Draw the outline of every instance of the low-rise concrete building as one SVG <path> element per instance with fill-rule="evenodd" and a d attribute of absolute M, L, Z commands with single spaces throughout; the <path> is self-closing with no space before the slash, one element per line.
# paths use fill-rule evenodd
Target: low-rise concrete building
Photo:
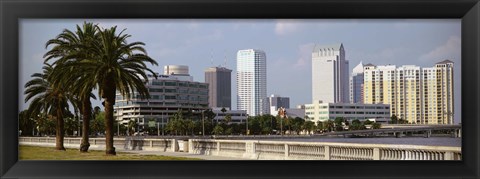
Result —
<path fill-rule="evenodd" d="M 276 115 L 278 111 L 279 108 L 286 108 L 286 109 L 290 108 L 290 98 L 288 97 L 283 97 L 279 95 L 272 94 L 272 95 L 266 98 L 262 99 L 262 106 L 263 104 L 262 110 L 262 114 L 267 114 Z"/>
<path fill-rule="evenodd" d="M 300 118 L 305 119 L 305 106 L 303 105 L 298 105 L 297 108 L 287 108 L 285 109 L 286 113 L 287 116 L 293 118 L 299 117 Z M 272 108 L 271 115 L 276 116 L 278 115 L 278 109 L 274 110 Z"/>
<path fill-rule="evenodd" d="M 230 108 L 224 108 L 227 110 L 224 112 L 222 112 L 222 108 L 212 108 L 212 112 L 216 115 L 213 120 L 218 123 L 224 121 L 226 116 L 229 115 L 231 116 L 231 120 L 230 123 L 245 123 L 247 119 L 247 111 L 245 110 L 230 110 Z"/>
<path fill-rule="evenodd" d="M 305 104 L 305 115 L 307 119 L 316 123 L 319 121 L 333 120 L 338 117 L 341 117 L 351 121 L 357 119 L 361 121 L 369 120 L 382 121 L 390 121 L 390 105 L 386 104 L 370 104 L 348 103 L 324 103 L 318 99 L 311 104 Z"/>
<path fill-rule="evenodd" d="M 118 91 L 116 97 L 116 102 L 114 106 L 114 116 L 119 123 L 126 124 L 131 120 L 136 121 L 141 126 L 146 125 L 150 120 L 154 120 L 162 126 L 166 124 L 171 116 L 180 110 L 186 113 L 190 112 L 197 117 L 194 119 L 200 119 L 201 111 L 208 109 L 208 83 L 197 82 L 193 81 L 193 77 L 189 76 L 187 71 L 185 71 L 183 67 L 183 74 L 159 75 L 157 79 L 150 75 L 148 77 L 148 83 L 145 84 L 150 94 L 150 99 L 141 99 L 139 95 L 135 93 L 130 99 L 123 98 L 121 94 Z"/>

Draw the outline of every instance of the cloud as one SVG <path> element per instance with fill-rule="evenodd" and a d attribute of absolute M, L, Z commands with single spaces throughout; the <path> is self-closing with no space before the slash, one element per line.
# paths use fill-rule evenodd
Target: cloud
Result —
<path fill-rule="evenodd" d="M 189 45 L 193 45 L 199 43 L 203 43 L 207 41 L 212 41 L 219 40 L 223 38 L 223 33 L 222 31 L 217 29 L 218 30 L 214 30 L 213 33 L 207 35 L 192 37 L 194 38 L 188 39 L 186 40 L 186 44 Z"/>
<path fill-rule="evenodd" d="M 439 46 L 427 53 L 420 56 L 420 61 L 424 61 L 425 62 L 430 61 L 437 62 L 435 61 L 440 61 L 445 59 L 456 60 L 460 60 L 461 54 L 461 41 L 460 37 L 456 36 L 450 36 L 446 43 Z"/>
<path fill-rule="evenodd" d="M 373 54 L 374 59 L 376 57 L 378 59 L 390 59 L 397 58 L 399 55 L 400 54 L 404 52 L 405 50 L 404 48 L 400 48 L 396 47 L 398 48 L 387 48 L 382 50 L 374 55 Z"/>
<path fill-rule="evenodd" d="M 156 50 L 151 53 L 156 56 L 161 58 L 165 57 L 169 57 L 169 56 L 174 54 L 179 52 L 178 51 L 178 50 L 171 48 L 160 48 Z"/>
<path fill-rule="evenodd" d="M 195 30 L 199 28 L 200 28 L 200 24 L 196 22 L 192 22 L 194 21 L 190 22 L 187 26 L 190 30 Z"/>
<path fill-rule="evenodd" d="M 236 20 L 228 21 L 232 24 L 234 24 L 230 27 L 235 31 L 238 31 L 245 32 L 245 30 L 254 30 L 263 25 L 266 25 L 264 24 L 260 23 L 265 21 L 257 20 L 258 19 L 253 20 L 243 19 L 239 19 L 241 20 Z"/>
<path fill-rule="evenodd" d="M 385 48 L 375 51 L 370 52 L 360 51 L 349 53 L 352 55 L 347 56 L 347 57 L 350 62 L 350 67 L 352 67 L 358 63 L 358 62 L 363 61 L 363 63 L 371 63 L 377 65 L 386 65 L 391 64 L 400 65 L 404 65 L 405 61 L 405 55 L 410 51 L 406 48 L 402 47 L 391 47 L 389 48 Z"/>
<path fill-rule="evenodd" d="M 296 31 L 300 29 L 300 25 L 294 21 L 292 20 L 280 20 L 276 22 L 274 31 L 275 31 L 276 34 L 281 36 L 286 35 L 287 35 Z"/>
<path fill-rule="evenodd" d="M 294 63 L 294 67 L 299 68 L 303 68 L 307 66 L 308 66 L 309 63 L 308 63 L 311 59 L 312 50 L 313 50 L 315 44 L 313 43 L 306 43 L 308 44 L 303 44 L 298 47 L 298 54 L 299 56 L 295 64 Z"/>

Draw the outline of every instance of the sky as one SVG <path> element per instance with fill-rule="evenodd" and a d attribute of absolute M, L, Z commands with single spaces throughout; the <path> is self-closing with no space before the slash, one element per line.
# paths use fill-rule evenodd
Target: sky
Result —
<path fill-rule="evenodd" d="M 93 22 L 104 28 L 115 26 L 119 29 L 126 29 L 125 33 L 131 35 L 129 42 L 139 41 L 144 42 L 148 55 L 158 62 L 159 66 L 149 66 L 156 72 L 163 73 L 163 65 L 187 65 L 191 76 L 197 81 L 204 82 L 204 69 L 213 66 L 222 66 L 232 69 L 232 108 L 236 110 L 236 54 L 238 50 L 247 49 L 259 49 L 265 51 L 267 58 L 267 95 L 275 94 L 290 98 L 291 107 L 312 102 L 311 95 L 311 53 L 315 44 L 324 45 L 343 43 L 350 70 L 361 62 L 365 64 L 370 63 L 377 65 L 416 65 L 422 67 L 432 67 L 435 63 L 448 59 L 454 62 L 454 113 L 455 123 L 461 122 L 460 116 L 461 112 L 461 19 L 342 19 L 255 19 L 249 20 L 239 19 L 56 19 L 21 19 L 19 24 L 20 34 L 19 38 L 20 46 L 19 89 L 23 89 L 24 83 L 30 80 L 30 74 L 42 72 L 43 56 L 49 49 L 44 46 L 47 41 L 54 38 L 65 29 L 74 30 L 77 24 L 85 22 Z M 19 97 L 22 110 L 27 108 L 29 103 L 24 103 L 23 90 Z M 101 101 L 93 101 L 93 106 L 101 106 Z"/>

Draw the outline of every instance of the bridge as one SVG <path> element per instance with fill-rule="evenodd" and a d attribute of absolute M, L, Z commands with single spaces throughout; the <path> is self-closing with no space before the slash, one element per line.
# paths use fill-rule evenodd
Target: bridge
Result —
<path fill-rule="evenodd" d="M 319 135 L 324 136 L 342 136 L 346 137 L 353 136 L 371 136 L 388 135 L 392 135 L 396 137 L 401 137 L 405 135 L 413 135 L 413 133 L 423 133 L 426 138 L 430 137 L 433 131 L 451 131 L 452 137 L 461 137 L 461 125 L 424 125 L 408 124 L 394 125 L 392 124 L 382 125 L 381 129 L 355 130 L 357 131 L 341 131 L 325 133 Z"/>

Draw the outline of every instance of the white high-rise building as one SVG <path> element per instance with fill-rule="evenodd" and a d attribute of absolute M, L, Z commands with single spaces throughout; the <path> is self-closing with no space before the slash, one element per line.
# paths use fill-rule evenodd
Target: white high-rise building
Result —
<path fill-rule="evenodd" d="M 237 110 L 246 110 L 250 116 L 255 116 L 260 114 L 262 109 L 262 102 L 267 96 L 267 86 L 266 55 L 264 51 L 260 50 L 250 49 L 240 50 L 237 53 Z"/>
<path fill-rule="evenodd" d="M 364 96 L 363 95 L 364 75 L 363 63 L 361 61 L 357 66 L 353 68 L 352 73 L 350 77 L 350 102 L 353 103 L 363 103 Z"/>
<path fill-rule="evenodd" d="M 349 103 L 349 62 L 345 58 L 345 52 L 343 44 L 334 44 L 336 45 L 321 46 L 315 45 L 312 54 L 312 98 L 315 102 L 317 100 L 321 100 L 327 103 Z"/>

